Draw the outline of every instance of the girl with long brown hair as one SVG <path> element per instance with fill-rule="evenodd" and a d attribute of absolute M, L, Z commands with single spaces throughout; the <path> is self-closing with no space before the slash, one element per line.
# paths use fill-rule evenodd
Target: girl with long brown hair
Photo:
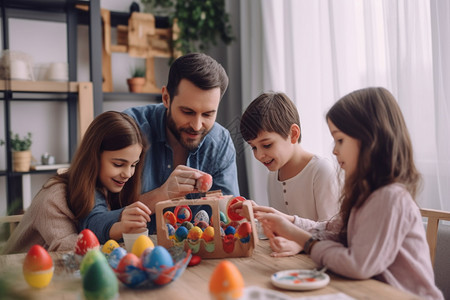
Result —
<path fill-rule="evenodd" d="M 352 92 L 335 103 L 326 116 L 329 128 L 335 142 L 333 153 L 336 157 L 340 167 L 345 173 L 345 181 L 341 194 L 341 206 L 339 216 L 328 222 L 314 222 L 303 218 L 300 228 L 274 214 L 259 213 L 257 217 L 262 222 L 267 237 L 281 236 L 294 241 L 320 266 L 324 266 L 336 273 L 350 278 L 359 279 L 373 278 L 420 296 L 425 299 L 444 299 L 441 291 L 435 286 L 433 270 L 419 208 L 414 199 L 417 193 L 421 178 L 415 166 L 411 141 L 402 113 L 393 95 L 384 88 L 367 88 Z"/>
<path fill-rule="evenodd" d="M 3 250 L 4 253 L 26 252 L 33 244 L 40 244 L 50 251 L 74 249 L 78 232 L 85 228 L 91 229 L 102 243 L 111 238 L 118 240 L 122 237 L 122 233 L 146 226 L 150 219 L 150 211 L 147 206 L 137 200 L 140 193 L 140 181 L 142 169 L 142 163 L 147 144 L 134 120 L 124 113 L 110 111 L 101 114 L 95 118 L 88 128 L 75 154 L 68 170 L 49 179 L 35 197 L 31 205 L 26 211 L 22 220 L 9 239 Z M 134 177 L 135 172 L 140 175 Z"/>

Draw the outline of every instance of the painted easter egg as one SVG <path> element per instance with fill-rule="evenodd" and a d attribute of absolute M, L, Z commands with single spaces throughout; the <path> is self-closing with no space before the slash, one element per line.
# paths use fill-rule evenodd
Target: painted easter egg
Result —
<path fill-rule="evenodd" d="M 101 251 L 106 255 L 109 255 L 115 248 L 119 247 L 119 245 L 115 240 L 111 239 L 104 244 Z"/>
<path fill-rule="evenodd" d="M 193 227 L 193 228 L 189 230 L 188 236 L 188 240 L 189 239 L 193 241 L 197 241 L 196 240 L 200 239 L 203 233 L 202 229 L 200 227 L 196 226 Z"/>
<path fill-rule="evenodd" d="M 185 221 L 180 225 L 187 228 L 188 230 L 188 231 L 195 226 L 190 222 L 188 221 Z"/>
<path fill-rule="evenodd" d="M 226 235 L 230 234 L 234 235 L 236 233 L 236 229 L 232 226 L 228 226 L 225 230 L 225 233 Z"/>
<path fill-rule="evenodd" d="M 145 249 L 150 248 L 154 248 L 154 244 L 151 240 L 147 235 L 140 235 L 133 244 L 132 251 L 130 251 L 138 257 L 140 257 Z"/>
<path fill-rule="evenodd" d="M 35 245 L 31 247 L 26 256 L 23 265 L 23 272 L 25 279 L 30 286 L 37 288 L 42 288 L 47 286 L 50 282 L 53 276 L 54 269 L 53 264 L 52 258 L 48 253 L 41 245 Z"/>
<path fill-rule="evenodd" d="M 221 211 L 219 212 L 220 218 L 220 222 L 223 222 L 226 226 L 229 222 L 229 221 L 225 213 Z"/>
<path fill-rule="evenodd" d="M 234 235 L 231 234 L 223 236 L 222 241 L 223 246 L 223 250 L 227 253 L 232 253 L 234 250 L 235 243 L 235 239 L 236 239 Z"/>
<path fill-rule="evenodd" d="M 212 299 L 239 299 L 242 297 L 244 288 L 244 281 L 242 276 L 239 270 L 234 264 L 227 260 L 223 260 L 217 265 L 212 274 L 210 278 L 209 285 L 210 294 Z"/>
<path fill-rule="evenodd" d="M 186 239 L 188 235 L 188 229 L 186 227 L 182 226 L 181 226 L 176 230 L 175 235 L 175 236 L 178 242 L 180 242 Z"/>
<path fill-rule="evenodd" d="M 80 265 L 80 272 L 81 276 L 84 276 L 89 267 L 95 262 L 95 261 L 100 260 L 107 264 L 107 260 L 106 258 L 101 251 L 97 249 L 93 249 L 93 250 L 88 251 L 83 258 Z"/>
<path fill-rule="evenodd" d="M 200 228 L 201 230 L 202 228 L 202 231 L 206 229 L 209 225 L 209 224 L 203 221 L 198 221 L 200 222 L 196 223 L 196 226 Z"/>
<path fill-rule="evenodd" d="M 116 269 L 119 263 L 123 256 L 124 256 L 128 253 L 127 252 L 124 248 L 120 247 L 116 248 L 115 248 L 108 257 L 108 262 L 111 267 L 111 268 Z"/>
<path fill-rule="evenodd" d="M 194 218 L 194 224 L 198 224 L 200 222 L 206 222 L 204 223 L 209 224 L 210 219 L 206 211 L 204 210 L 199 210 L 196 214 Z"/>
<path fill-rule="evenodd" d="M 168 224 L 170 224 L 175 227 L 177 222 L 177 219 L 175 215 L 172 211 L 165 211 L 163 215 L 165 223 Z"/>
<path fill-rule="evenodd" d="M 201 261 L 201 256 L 197 255 L 192 255 L 192 256 L 188 264 L 188 266 L 193 266 L 198 265 Z"/>
<path fill-rule="evenodd" d="M 192 212 L 188 205 L 182 205 L 181 206 L 177 206 L 174 211 L 174 213 L 179 223 L 183 223 L 185 221 L 190 221 L 192 217 Z"/>
<path fill-rule="evenodd" d="M 214 238 L 214 227 L 210 226 L 208 226 L 208 228 L 207 226 L 203 232 L 202 237 L 202 238 L 205 242 L 209 242 L 213 240 Z"/>
<path fill-rule="evenodd" d="M 241 196 L 238 196 L 228 201 L 227 206 L 227 210 L 228 218 L 232 221 L 239 221 L 243 219 L 243 217 L 237 213 L 236 213 L 234 208 L 232 208 L 233 205 L 239 202 L 247 200 L 245 198 Z"/>
<path fill-rule="evenodd" d="M 141 267 L 141 261 L 136 255 L 132 253 L 128 253 L 121 259 L 116 270 L 115 270 L 118 278 L 121 282 L 130 287 L 134 287 L 138 285 L 147 279 L 147 276 L 145 272 Z"/>
<path fill-rule="evenodd" d="M 244 222 L 240 224 L 236 231 L 237 236 L 238 238 L 242 238 L 246 237 L 252 232 L 252 228 L 250 222 Z"/>
<path fill-rule="evenodd" d="M 117 299 L 119 287 L 117 278 L 112 269 L 105 263 L 101 260 L 97 260 L 88 268 L 82 280 L 83 284 L 83 288 L 84 294 L 86 300 L 94 300 L 99 299 L 108 300 Z"/>
<path fill-rule="evenodd" d="M 153 271 L 159 272 L 164 269 L 172 267 L 174 264 L 172 256 L 170 254 L 167 249 L 162 246 L 156 246 L 148 256 L 144 257 L 142 264 L 145 269 L 155 270 Z"/>
<path fill-rule="evenodd" d="M 200 193 L 204 193 L 208 191 L 209 191 L 212 186 L 212 184 L 213 180 L 211 175 L 209 174 L 203 174 L 198 180 L 197 178 L 196 187 Z"/>
<path fill-rule="evenodd" d="M 79 233 L 74 253 L 80 256 L 84 256 L 87 252 L 88 251 L 94 249 L 99 249 L 100 245 L 100 244 L 96 236 L 92 231 L 88 229 L 84 229 Z"/>
<path fill-rule="evenodd" d="M 172 224 L 167 223 L 166 226 L 167 226 L 168 234 L 169 236 L 173 236 L 175 234 L 175 230 L 174 226 L 170 225 Z"/>

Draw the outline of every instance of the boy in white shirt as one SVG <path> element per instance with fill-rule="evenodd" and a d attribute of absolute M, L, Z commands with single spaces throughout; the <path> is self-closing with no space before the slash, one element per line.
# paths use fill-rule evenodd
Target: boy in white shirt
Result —
<path fill-rule="evenodd" d="M 284 93 L 277 93 L 272 92 L 261 94 L 249 105 L 242 116 L 240 124 L 240 131 L 245 141 L 251 146 L 255 158 L 266 166 L 270 172 L 268 178 L 269 207 L 258 206 L 254 202 L 254 211 L 275 212 L 282 215 L 294 224 L 298 223 L 299 217 L 306 218 L 316 221 L 325 221 L 331 219 L 339 211 L 337 175 L 331 161 L 308 152 L 301 145 L 301 131 L 299 114 L 295 105 Z M 274 255 L 290 255 L 298 253 L 298 249 L 288 249 L 286 245 L 281 247 L 280 252 L 273 245 Z M 280 245 L 288 242 L 279 240 Z"/>

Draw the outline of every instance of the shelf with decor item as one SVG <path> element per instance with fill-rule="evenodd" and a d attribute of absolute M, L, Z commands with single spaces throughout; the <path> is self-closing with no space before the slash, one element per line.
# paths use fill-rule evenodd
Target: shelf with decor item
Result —
<path fill-rule="evenodd" d="M 83 1 L 69 0 L 6 0 L 0 2 L 0 10 L 2 42 L 2 54 L 17 51 L 17 42 L 25 33 L 14 30 L 19 22 L 25 24 L 32 21 L 40 24 L 59 23 L 58 28 L 64 28 L 65 34 L 59 41 L 67 45 L 67 55 L 62 62 L 50 64 L 57 72 L 51 76 L 47 76 L 48 80 L 37 80 L 32 76 L 23 80 L 11 80 L 14 76 L 11 68 L 9 73 L 0 73 L 0 104 L 2 108 L 0 116 L 1 121 L 4 125 L 0 136 L 4 139 L 5 146 L 0 147 L 5 159 L 0 171 L 0 181 L 4 184 L 0 185 L 0 214 L 4 214 L 6 201 L 6 213 L 14 215 L 13 209 L 25 209 L 31 202 L 32 196 L 31 181 L 40 181 L 36 178 L 51 176 L 56 173 L 60 166 L 67 166 L 73 155 L 80 139 L 94 117 L 94 110 L 97 114 L 101 112 L 102 93 L 101 88 L 102 83 L 101 70 L 95 66 L 101 59 L 101 35 L 100 0 Z M 56 142 L 62 156 L 61 160 L 53 165 L 37 165 L 32 162 L 31 169 L 19 171 L 13 169 L 13 158 L 14 152 L 11 148 L 11 131 L 16 133 L 18 127 L 23 130 L 32 132 L 33 142 L 39 142 L 45 133 L 35 129 L 45 127 L 48 123 L 50 127 L 60 126 L 62 134 L 65 138 L 47 135 L 48 139 Z M 81 50 L 89 52 L 89 80 L 79 81 L 77 72 L 78 58 L 78 33 L 79 25 L 87 25 L 89 33 L 88 38 L 89 46 Z M 32 108 L 41 107 L 40 102 L 49 107 L 61 107 L 62 118 L 66 124 L 54 123 L 53 119 L 47 120 L 37 112 L 33 114 Z M 80 2 L 89 5 L 89 13 L 81 14 L 77 6 Z M 19 116 L 23 111 L 33 115 L 33 120 L 25 120 L 21 121 Z M 54 43 L 48 43 L 48 47 L 55 47 Z M 19 207 L 14 203 L 21 201 Z M 45 47 L 46 43 L 42 41 L 42 46 Z"/>

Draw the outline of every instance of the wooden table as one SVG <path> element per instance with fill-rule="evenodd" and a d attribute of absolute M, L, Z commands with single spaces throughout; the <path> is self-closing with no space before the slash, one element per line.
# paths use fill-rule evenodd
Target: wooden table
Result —
<path fill-rule="evenodd" d="M 270 281 L 270 276 L 277 271 L 289 269 L 313 269 L 316 265 L 307 255 L 299 255 L 282 258 L 274 258 L 269 256 L 271 251 L 267 241 L 261 240 L 251 257 L 228 259 L 237 266 L 244 278 L 246 287 L 257 286 L 278 291 L 286 294 L 293 298 L 329 294 L 343 293 L 356 299 L 420 299 L 413 295 L 396 289 L 388 285 L 375 280 L 352 280 L 341 277 L 329 272 L 331 280 L 326 287 L 312 291 L 287 291 L 275 288 Z M 25 254 L 4 255 L 0 257 L 0 274 L 8 274 L 9 279 L 14 283 L 14 289 L 37 299 L 83 299 L 81 278 L 64 269 L 61 258 L 65 253 L 55 252 L 51 254 L 55 262 L 55 274 L 49 286 L 40 290 L 29 287 L 22 276 L 22 265 Z M 163 287 L 149 290 L 134 290 L 120 284 L 120 299 L 142 299 L 146 298 L 167 300 L 174 299 L 180 300 L 185 299 L 196 300 L 209 299 L 209 279 L 215 267 L 221 261 L 218 259 L 205 259 L 199 265 L 187 268 L 177 280 Z"/>

